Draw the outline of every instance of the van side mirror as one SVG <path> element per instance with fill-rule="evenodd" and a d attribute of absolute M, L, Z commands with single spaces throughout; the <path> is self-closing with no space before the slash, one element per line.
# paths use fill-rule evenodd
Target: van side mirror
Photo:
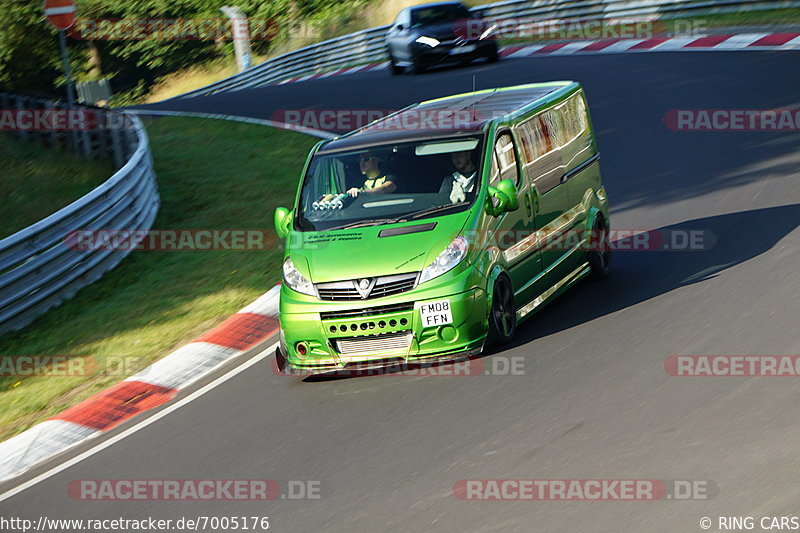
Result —
<path fill-rule="evenodd" d="M 518 195 L 517 188 L 511 179 L 506 179 L 498 183 L 496 187 L 492 186 L 488 186 L 488 196 L 486 202 L 485 209 L 487 213 L 493 216 L 498 216 L 504 212 L 517 210 L 519 206 L 517 195 Z"/>
<path fill-rule="evenodd" d="M 274 218 L 274 225 L 278 238 L 285 239 L 289 234 L 293 218 L 293 212 L 284 207 L 279 207 L 275 209 Z"/>

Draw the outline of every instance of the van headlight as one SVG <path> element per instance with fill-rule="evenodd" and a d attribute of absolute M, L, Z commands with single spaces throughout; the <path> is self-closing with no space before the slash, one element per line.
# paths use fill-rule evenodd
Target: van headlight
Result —
<path fill-rule="evenodd" d="M 428 45 L 432 48 L 438 46 L 440 43 L 440 41 L 434 38 L 425 36 L 419 36 L 415 41 L 416 43 Z"/>
<path fill-rule="evenodd" d="M 463 236 L 457 236 L 450 245 L 438 255 L 436 259 L 422 270 L 419 279 L 419 284 L 437 277 L 451 270 L 461 262 L 466 256 L 468 249 L 468 240 Z"/>
<path fill-rule="evenodd" d="M 284 281 L 288 287 L 295 291 L 312 296 L 316 296 L 316 294 L 312 283 L 308 280 L 298 271 L 289 257 L 287 257 L 283 264 L 283 277 Z"/>

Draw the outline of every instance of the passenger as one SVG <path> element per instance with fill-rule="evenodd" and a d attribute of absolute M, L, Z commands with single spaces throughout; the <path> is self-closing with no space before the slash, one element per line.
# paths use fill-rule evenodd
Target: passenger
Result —
<path fill-rule="evenodd" d="M 346 192 L 351 196 L 356 197 L 360 194 L 383 194 L 393 192 L 396 188 L 393 176 L 383 173 L 380 168 L 380 157 L 376 154 L 372 152 L 367 152 L 359 155 L 359 164 L 361 173 L 367 177 L 362 188 L 353 187 Z"/>
<path fill-rule="evenodd" d="M 450 201 L 453 203 L 465 202 L 467 193 L 474 192 L 477 170 L 473 161 L 471 151 L 452 152 L 451 158 L 456 171 L 449 175 L 444 179 L 439 191 L 441 193 L 448 193 Z"/>

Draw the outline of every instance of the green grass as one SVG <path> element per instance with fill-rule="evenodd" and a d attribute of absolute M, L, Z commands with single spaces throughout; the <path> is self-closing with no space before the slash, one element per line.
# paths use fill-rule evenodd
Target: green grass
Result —
<path fill-rule="evenodd" d="M 158 359 L 211 328 L 279 282 L 281 251 L 274 245 L 266 251 L 143 251 L 131 253 L 117 268 L 61 306 L 45 314 L 25 330 L 0 336 L 0 354 L 19 355 L 119 356 L 137 358 L 135 371 Z M 153 229 L 272 229 L 272 215 L 276 206 L 290 204 L 305 157 L 316 139 L 296 133 L 219 120 L 169 117 L 147 124 L 163 203 Z M 126 376 L 100 374 L 87 377 L 35 377 L 21 380 L 0 376 L 0 441 L 13 435 L 120 380 Z"/>
<path fill-rule="evenodd" d="M 45 147 L 34 141 L 16 138 L 10 133 L 0 133 L 0 161 L 2 165 L 0 184 L 0 196 L 4 204 L 0 212 L 0 240 L 59 210 L 87 193 L 110 177 L 115 171 L 112 160 L 87 160 L 68 151 Z"/>

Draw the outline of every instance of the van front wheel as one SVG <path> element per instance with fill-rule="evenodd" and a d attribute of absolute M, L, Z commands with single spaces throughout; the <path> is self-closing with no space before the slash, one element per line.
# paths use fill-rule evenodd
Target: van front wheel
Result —
<path fill-rule="evenodd" d="M 512 287 L 510 282 L 506 276 L 502 275 L 495 280 L 489 320 L 489 330 L 487 343 L 489 346 L 494 345 L 503 345 L 509 343 L 513 338 L 516 332 L 516 309 Z"/>
<path fill-rule="evenodd" d="M 591 277 L 596 280 L 608 278 L 610 270 L 611 252 L 609 238 L 609 229 L 602 214 L 598 214 L 593 223 L 590 238 L 590 250 L 588 253 L 588 260 L 591 270 Z"/>

